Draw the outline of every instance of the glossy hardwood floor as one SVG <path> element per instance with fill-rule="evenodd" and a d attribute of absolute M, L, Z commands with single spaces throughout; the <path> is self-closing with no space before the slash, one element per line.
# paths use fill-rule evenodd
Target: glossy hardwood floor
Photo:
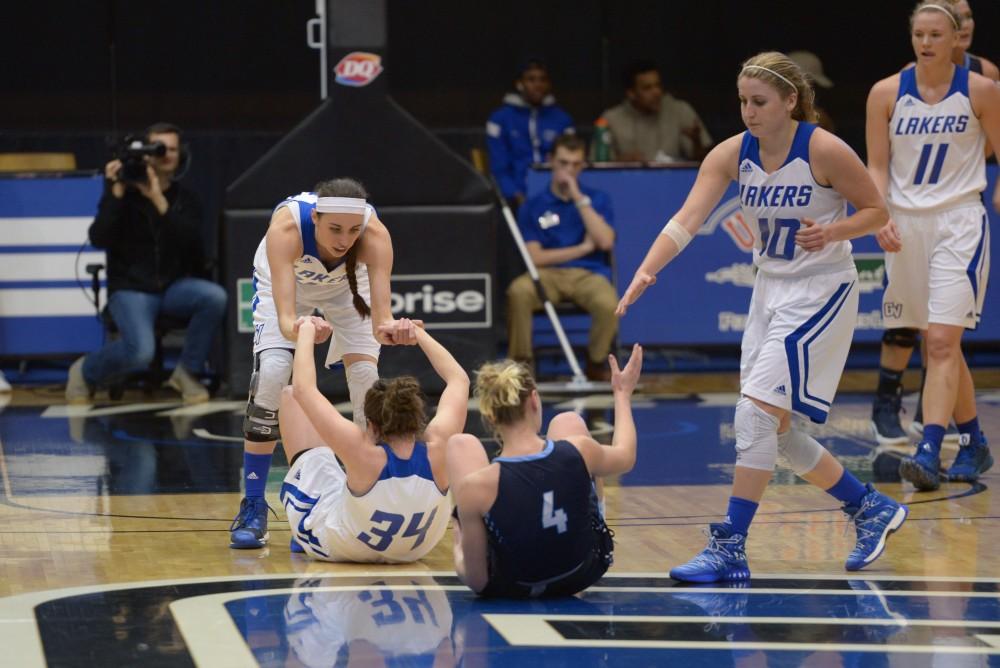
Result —
<path fill-rule="evenodd" d="M 289 532 L 276 497 L 285 468 L 279 452 L 272 470 L 269 497 L 282 520 L 271 520 L 271 545 L 263 550 L 229 550 L 228 529 L 241 497 L 236 491 L 241 451 L 237 442 L 239 402 L 215 402 L 211 408 L 179 409 L 176 404 L 106 404 L 65 417 L 66 408 L 38 405 L 38 393 L 15 397 L 0 417 L 0 468 L 5 499 L 0 510 L 0 595 L 79 585 L 178 577 L 308 571 L 308 559 L 288 553 Z M 615 572 L 662 572 L 690 557 L 703 543 L 702 529 L 724 510 L 729 488 L 732 396 L 708 393 L 688 400 L 637 397 L 635 413 L 640 429 L 639 470 L 607 485 L 607 519 L 617 536 Z M 974 576 L 1000 574 L 1000 552 L 990 546 L 1000 535 L 1000 502 L 991 487 L 1000 471 L 992 470 L 976 485 L 946 482 L 937 492 L 921 493 L 900 482 L 875 482 L 882 491 L 912 506 L 909 520 L 874 567 L 878 573 Z M 754 573 L 838 573 L 854 541 L 853 533 L 832 497 L 779 469 L 758 513 L 748 547 Z M 879 478 L 872 465 L 876 450 L 867 428 L 868 404 L 864 396 L 844 395 L 817 436 L 865 481 Z M 986 433 L 1000 433 L 1000 395 L 983 393 L 982 419 Z M 450 570 L 450 535 L 424 561 L 432 570 Z M 600 432 L 612 418 L 606 407 L 587 409 L 587 415 Z M 694 416 L 699 417 L 694 431 L 672 437 L 669 428 Z M 202 459 L 190 456 L 198 448 L 210 451 Z M 326 564 L 322 567 L 351 570 L 358 567 Z M 660 469 L 667 472 L 661 481 L 652 480 Z M 883 453 L 880 458 L 891 460 L 897 453 Z M 570 408 L 572 400 L 552 405 Z"/>

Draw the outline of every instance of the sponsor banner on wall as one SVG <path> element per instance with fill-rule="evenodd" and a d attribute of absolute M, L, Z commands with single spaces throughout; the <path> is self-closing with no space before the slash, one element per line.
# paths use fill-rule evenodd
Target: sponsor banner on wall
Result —
<path fill-rule="evenodd" d="M 393 316 L 423 320 L 427 329 L 472 329 L 492 327 L 491 278 L 488 273 L 393 275 L 391 279 L 391 308 Z M 255 293 L 251 279 L 242 278 L 237 281 L 237 293 L 238 332 L 249 333 L 254 332 L 252 302 Z"/>
<path fill-rule="evenodd" d="M 487 273 L 457 273 L 453 274 L 427 274 L 393 275 L 391 281 L 391 308 L 393 316 L 397 318 L 403 317 L 423 320 L 427 329 L 476 329 L 492 327 L 491 276 Z"/>

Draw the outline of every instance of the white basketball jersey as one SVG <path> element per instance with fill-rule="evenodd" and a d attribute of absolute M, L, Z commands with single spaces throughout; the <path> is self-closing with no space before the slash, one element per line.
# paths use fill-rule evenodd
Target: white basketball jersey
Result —
<path fill-rule="evenodd" d="M 923 102 L 918 89 L 915 66 L 900 72 L 900 83 L 897 98 L 890 121 L 890 149 L 891 153 L 888 203 L 895 209 L 924 212 L 977 202 L 987 183 L 984 158 L 985 136 L 971 106 L 968 83 L 970 71 L 956 65 L 950 89 L 944 99 L 932 105 Z"/>
<path fill-rule="evenodd" d="M 385 665 L 432 665 L 436 651 L 443 641 L 450 637 L 453 617 L 448 595 L 431 577 L 409 578 L 400 584 L 409 585 L 404 589 L 384 585 L 385 578 L 373 579 L 370 585 L 356 585 L 349 579 L 332 578 L 324 579 L 315 578 L 296 582 L 297 591 L 289 596 L 284 615 L 289 643 L 301 663 L 309 667 L 326 668 L 337 665 L 342 651 L 354 641 L 366 641 L 377 648 Z"/>
<path fill-rule="evenodd" d="M 846 200 L 831 187 L 819 185 L 814 178 L 809 163 L 809 141 L 817 126 L 799 121 L 785 164 L 771 174 L 765 172 L 760 158 L 759 141 L 749 132 L 744 133 L 739 160 L 739 193 L 743 216 L 755 235 L 754 263 L 760 271 L 776 276 L 803 276 L 842 271 L 853 267 L 852 248 L 849 241 L 834 242 L 817 252 L 806 252 L 795 244 L 795 235 L 802 225 L 801 220 L 806 217 L 821 225 L 829 224 L 846 216 Z"/>
<path fill-rule="evenodd" d="M 317 197 L 315 193 L 304 192 L 283 201 L 275 208 L 275 212 L 285 206 L 292 215 L 299 229 L 303 247 L 303 254 L 294 261 L 294 272 L 297 284 L 308 295 L 313 293 L 324 294 L 329 292 L 330 288 L 339 287 L 347 289 L 346 263 L 342 261 L 329 270 L 320 259 L 315 237 L 315 229 L 311 214 L 316 205 Z M 265 236 L 261 241 L 255 254 L 254 265 L 254 282 L 259 292 L 262 282 L 269 295 L 271 281 Z M 363 235 L 374 209 L 368 204 L 365 213 L 361 231 Z M 367 274 L 367 266 L 359 261 L 355 270 L 356 275 Z"/>
<path fill-rule="evenodd" d="M 346 489 L 326 516 L 326 545 L 337 559 L 361 562 L 411 562 L 421 558 L 439 542 L 448 526 L 452 506 L 447 492 L 442 492 L 435 483 L 425 443 L 417 441 L 408 460 L 398 458 L 388 445 L 379 444 L 387 454 L 387 463 L 376 483 L 367 493 L 357 497 Z M 311 529 L 310 518 L 305 523 L 305 529 Z"/>

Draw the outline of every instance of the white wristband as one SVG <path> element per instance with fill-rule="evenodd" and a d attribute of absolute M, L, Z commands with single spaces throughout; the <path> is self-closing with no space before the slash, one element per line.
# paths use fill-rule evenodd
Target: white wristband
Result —
<path fill-rule="evenodd" d="M 692 239 L 691 235 L 684 226 L 674 219 L 671 219 L 665 226 L 661 233 L 667 235 L 674 241 L 678 248 L 678 254 L 684 249 Z"/>

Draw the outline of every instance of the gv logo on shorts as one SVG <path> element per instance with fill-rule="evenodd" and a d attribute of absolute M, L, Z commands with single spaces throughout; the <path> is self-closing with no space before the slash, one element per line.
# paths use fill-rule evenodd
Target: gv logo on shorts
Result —
<path fill-rule="evenodd" d="M 903 304 L 892 302 L 886 302 L 883 306 L 883 315 L 887 318 L 894 318 L 898 319 L 902 316 Z"/>

